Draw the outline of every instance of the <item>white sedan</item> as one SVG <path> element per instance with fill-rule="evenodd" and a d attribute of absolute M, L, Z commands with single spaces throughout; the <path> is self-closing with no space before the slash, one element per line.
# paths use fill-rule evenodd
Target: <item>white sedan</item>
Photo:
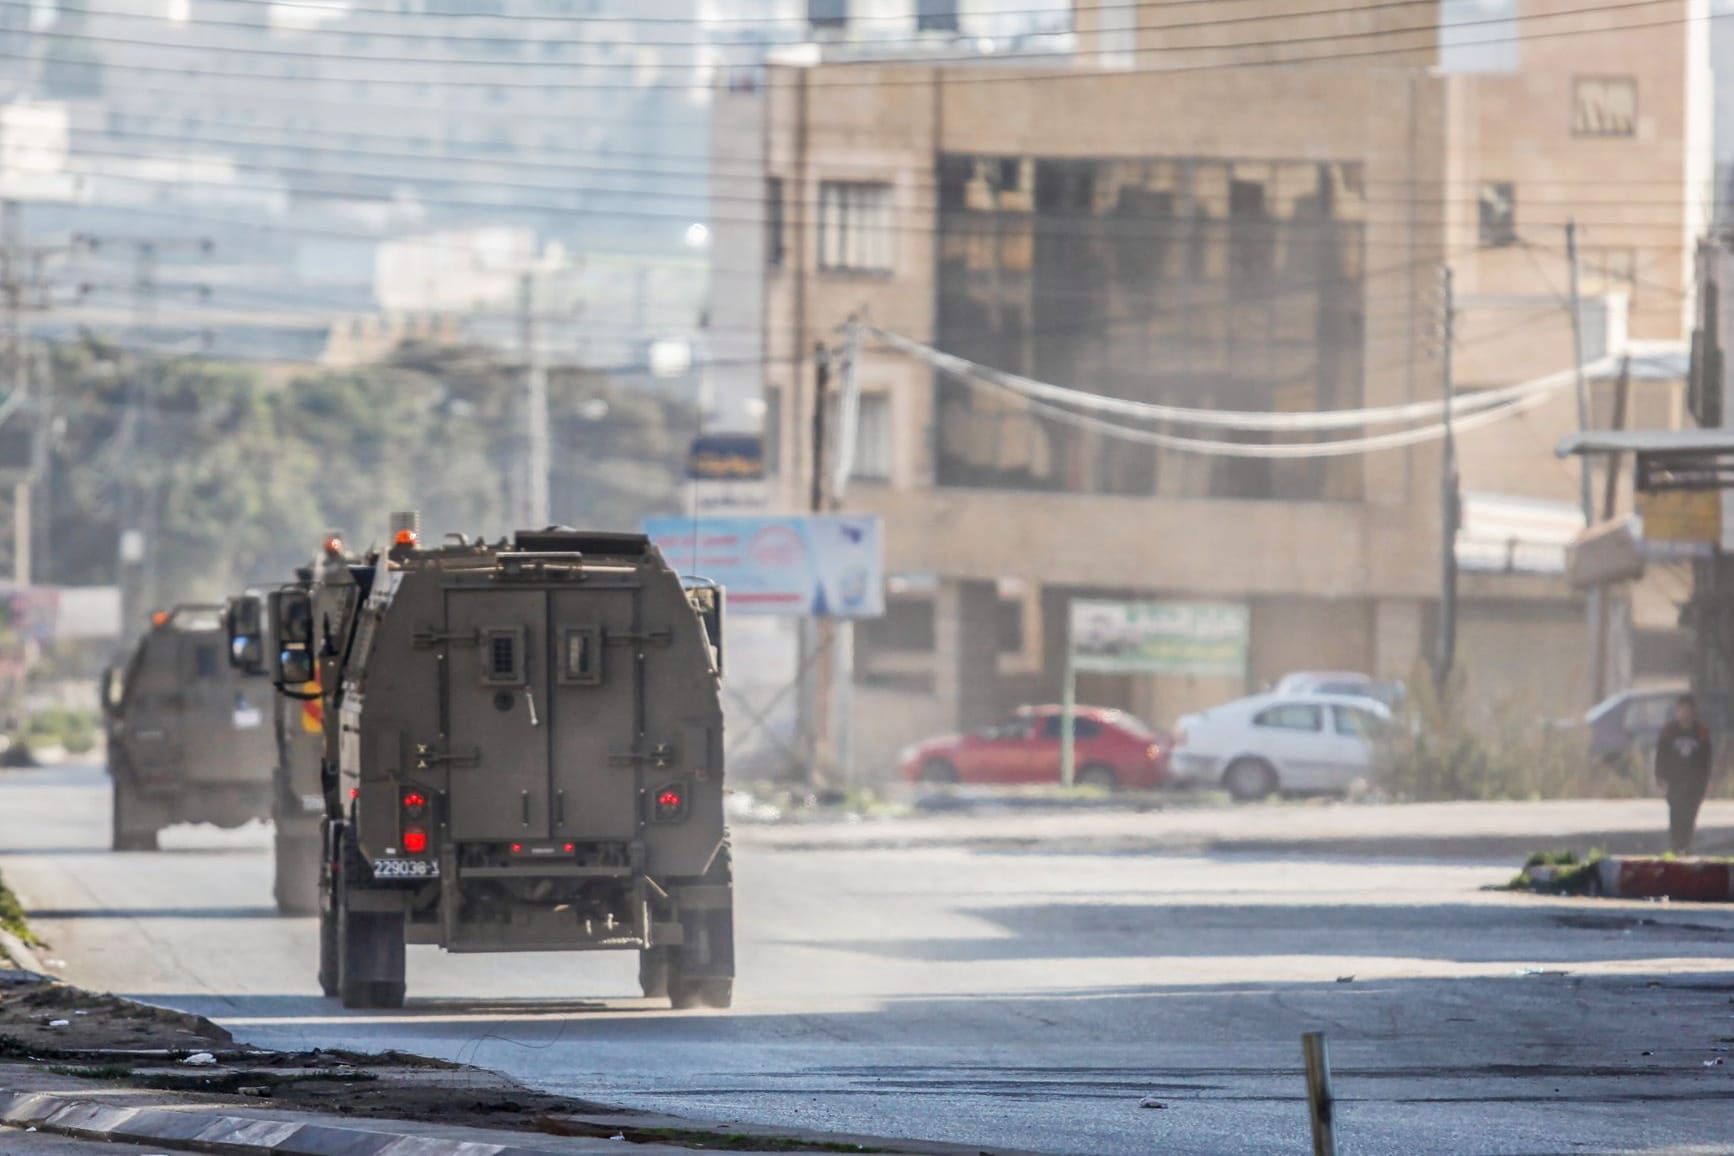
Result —
<path fill-rule="evenodd" d="M 1170 763 L 1177 784 L 1221 785 L 1239 800 L 1252 800 L 1283 792 L 1310 793 L 1343 791 L 1372 774 L 1374 737 L 1393 717 L 1385 706 L 1368 698 L 1344 695 L 1264 693 L 1182 718 L 1175 728 Z"/>

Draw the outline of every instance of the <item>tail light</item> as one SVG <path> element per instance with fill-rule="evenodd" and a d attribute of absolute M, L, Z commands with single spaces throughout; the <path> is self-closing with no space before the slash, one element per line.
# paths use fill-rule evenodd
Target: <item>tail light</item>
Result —
<path fill-rule="evenodd" d="M 659 822 L 668 822 L 679 821 L 685 817 L 687 805 L 687 793 L 681 784 L 671 784 L 662 787 L 655 792 L 653 803 L 653 818 Z"/>
<path fill-rule="evenodd" d="M 425 853 L 429 846 L 429 837 L 424 824 L 429 805 L 429 797 L 419 789 L 407 789 L 399 796 L 403 821 L 400 842 L 405 853 L 416 855 Z"/>
<path fill-rule="evenodd" d="M 1152 742 L 1148 746 L 1146 752 L 1147 758 L 1153 761 L 1160 759 L 1162 752 L 1162 747 L 1157 743 Z"/>

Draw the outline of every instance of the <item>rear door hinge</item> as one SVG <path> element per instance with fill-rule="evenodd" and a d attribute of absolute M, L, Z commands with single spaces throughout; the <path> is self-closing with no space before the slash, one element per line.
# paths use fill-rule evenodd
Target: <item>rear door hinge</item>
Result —
<path fill-rule="evenodd" d="M 611 765 L 649 765 L 659 769 L 671 766 L 676 758 L 676 751 L 673 744 L 664 742 L 652 747 L 648 752 L 634 751 L 611 751 L 607 759 Z"/>
<path fill-rule="evenodd" d="M 435 750 L 431 745 L 417 744 L 415 757 L 417 770 L 425 770 L 439 764 L 444 764 L 454 768 L 472 768 L 480 765 L 481 755 L 479 749 L 467 753 Z"/>
<path fill-rule="evenodd" d="M 420 650 L 442 645 L 471 646 L 479 645 L 480 632 L 476 630 L 465 632 L 444 632 L 428 628 L 418 628 L 412 637 L 412 645 Z"/>
<path fill-rule="evenodd" d="M 672 643 L 672 631 L 667 629 L 644 632 L 616 631 L 604 629 L 603 634 L 605 643 L 611 645 L 636 645 L 667 646 Z"/>

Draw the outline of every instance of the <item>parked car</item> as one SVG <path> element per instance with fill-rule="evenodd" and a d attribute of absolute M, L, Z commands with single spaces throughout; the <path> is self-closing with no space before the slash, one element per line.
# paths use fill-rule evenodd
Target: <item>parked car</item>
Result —
<path fill-rule="evenodd" d="M 1060 779 L 1062 713 L 1060 706 L 1025 706 L 1008 719 L 968 734 L 938 737 L 907 747 L 900 754 L 900 770 L 908 781 L 926 783 L 1001 784 L 1057 783 Z M 1077 707 L 1074 715 L 1075 782 L 1112 789 L 1148 789 L 1163 785 L 1168 781 L 1167 744 L 1163 737 L 1128 712 L 1112 709 Z"/>
<path fill-rule="evenodd" d="M 1683 685 L 1622 690 L 1612 695 L 1586 712 L 1582 719 L 1563 724 L 1564 729 L 1581 727 L 1587 730 L 1590 752 L 1598 759 L 1613 765 L 1635 757 L 1647 764 L 1652 757 L 1660 731 L 1667 722 L 1679 697 L 1687 692 Z M 1701 697 L 1698 705 L 1700 717 L 1711 730 L 1713 747 L 1720 757 L 1734 738 L 1734 711 L 1727 696 L 1712 695 Z"/>
<path fill-rule="evenodd" d="M 1327 694 L 1371 698 L 1394 711 L 1400 709 L 1406 693 L 1406 687 L 1397 680 L 1376 679 L 1369 675 L 1357 672 L 1338 672 L 1305 671 L 1286 674 L 1272 689 L 1275 694 Z"/>
<path fill-rule="evenodd" d="M 1270 692 L 1245 698 L 1180 719 L 1172 741 L 1171 770 L 1177 783 L 1224 787 L 1238 800 L 1249 801 L 1284 792 L 1314 793 L 1343 791 L 1373 773 L 1373 744 L 1378 732 L 1392 721 L 1390 709 L 1374 699 L 1355 695 Z"/>

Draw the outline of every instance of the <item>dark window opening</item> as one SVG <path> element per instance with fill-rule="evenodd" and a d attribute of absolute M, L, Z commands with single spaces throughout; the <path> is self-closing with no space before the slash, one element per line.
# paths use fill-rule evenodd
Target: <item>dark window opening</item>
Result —
<path fill-rule="evenodd" d="M 785 258 L 785 231 L 783 179 L 773 177 L 767 179 L 766 194 L 766 260 L 769 267 L 781 267 Z"/>
<path fill-rule="evenodd" d="M 494 677 L 507 677 L 513 674 L 516 666 L 513 639 L 501 636 L 492 639 L 491 658 L 491 669 Z"/>
<path fill-rule="evenodd" d="M 848 23 L 848 0 L 807 0 L 808 24 L 815 29 L 845 29 Z"/>
<path fill-rule="evenodd" d="M 486 683 L 514 685 L 523 683 L 524 631 L 516 629 L 492 629 L 485 632 L 482 650 L 483 678 Z"/>
<path fill-rule="evenodd" d="M 932 31 L 955 32 L 959 31 L 958 0 L 917 0 L 917 31 Z"/>
<path fill-rule="evenodd" d="M 1515 222 L 1515 190 L 1513 182 L 1483 182 L 1479 197 L 1479 244 L 1485 247 L 1503 247 L 1515 244 L 1518 240 Z"/>
<path fill-rule="evenodd" d="M 564 682 L 577 685 L 597 685 L 602 679 L 603 636 L 600 627 L 571 627 L 563 633 L 561 676 Z"/>
<path fill-rule="evenodd" d="M 199 645 L 194 651 L 195 678 L 208 679 L 215 678 L 218 673 L 218 649 L 214 646 Z"/>

